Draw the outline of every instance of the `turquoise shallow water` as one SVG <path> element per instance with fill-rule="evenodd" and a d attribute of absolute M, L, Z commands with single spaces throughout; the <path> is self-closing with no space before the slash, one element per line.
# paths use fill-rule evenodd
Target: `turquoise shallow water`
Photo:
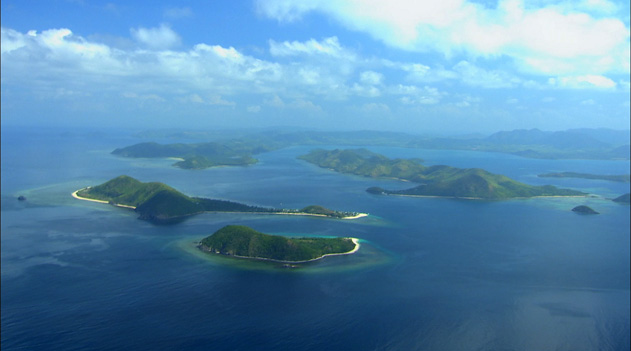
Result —
<path fill-rule="evenodd" d="M 533 184 L 552 184 L 592 192 L 597 198 L 551 198 L 489 201 L 373 196 L 364 191 L 367 187 L 404 188 L 410 183 L 339 175 L 294 158 L 311 147 L 294 147 L 264 154 L 256 166 L 187 171 L 172 168 L 169 160 L 129 159 L 110 156 L 111 149 L 141 141 L 125 133 L 29 130 L 2 129 L 2 276 L 2 348 L 8 350 L 103 350 L 126 349 L 169 350 L 332 350 L 628 350 L 630 318 L 629 207 L 605 199 L 629 192 L 629 184 L 590 180 L 537 178 L 536 174 L 554 171 L 572 171 L 606 174 L 628 174 L 629 161 L 569 161 L 529 160 L 501 154 L 388 148 L 370 148 L 393 157 L 422 157 L 430 164 L 485 168 Z M 203 214 L 173 226 L 155 226 L 137 219 L 132 211 L 71 199 L 70 192 L 125 173 L 144 181 L 162 181 L 190 195 L 227 199 L 265 206 L 301 207 L 315 203 L 336 209 L 371 213 L 367 218 L 350 221 L 306 217 L 235 214 Z M 263 232 L 291 235 L 353 236 L 362 239 L 362 249 L 356 255 L 332 257 L 294 269 L 201 255 L 193 243 L 227 224 L 245 224 Z M 602 213 L 597 216 L 580 216 L 569 209 L 585 203 Z M 26 195 L 27 202 L 17 202 L 17 195 Z"/>

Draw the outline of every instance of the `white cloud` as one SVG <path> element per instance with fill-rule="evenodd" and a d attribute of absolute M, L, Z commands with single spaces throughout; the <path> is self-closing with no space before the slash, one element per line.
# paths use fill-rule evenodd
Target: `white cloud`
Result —
<path fill-rule="evenodd" d="M 363 104 L 360 108 L 362 112 L 370 114 L 389 114 L 391 110 L 390 110 L 389 106 L 383 103 L 366 103 L 368 104 Z"/>
<path fill-rule="evenodd" d="M 204 103 L 205 101 L 197 94 L 192 94 L 187 100 L 194 103 Z"/>
<path fill-rule="evenodd" d="M 360 82 L 364 84 L 371 85 L 380 85 L 383 79 L 383 74 L 377 72 L 371 71 L 365 71 L 360 74 Z"/>
<path fill-rule="evenodd" d="M 309 55 L 319 55 L 337 58 L 345 57 L 346 58 L 352 57 L 352 54 L 343 49 L 339 42 L 337 37 L 330 37 L 320 41 L 313 39 L 311 39 L 305 42 L 294 41 L 290 42 L 286 41 L 282 42 L 277 42 L 273 40 L 269 40 L 270 52 L 273 56 L 286 56 Z"/>
<path fill-rule="evenodd" d="M 374 86 L 370 85 L 365 85 L 354 83 L 351 89 L 353 93 L 359 96 L 368 97 L 377 97 L 381 95 L 381 93 L 380 89 Z"/>
<path fill-rule="evenodd" d="M 421 87 L 410 85 L 404 85 L 400 84 L 390 88 L 388 93 L 395 95 L 404 95 L 398 100 L 404 104 L 421 104 L 426 105 L 439 103 L 441 99 L 445 94 L 441 92 L 436 88 L 427 86 Z"/>
<path fill-rule="evenodd" d="M 181 107 L 203 110 L 236 106 L 235 101 L 251 101 L 241 111 L 255 113 L 275 107 L 287 113 L 320 113 L 328 101 L 341 102 L 359 109 L 358 97 L 375 108 L 391 105 L 401 110 L 434 109 L 444 105 L 457 111 L 458 107 L 477 106 L 476 101 L 462 98 L 463 89 L 478 88 L 524 88 L 527 81 L 499 69 L 485 69 L 486 60 L 453 60 L 457 63 L 446 68 L 438 64 L 423 61 L 402 63 L 361 56 L 343 45 L 335 37 L 318 41 L 270 43 L 270 48 L 275 54 L 262 59 L 247 54 L 233 47 L 201 43 L 187 49 L 155 49 L 139 48 L 135 45 L 116 48 L 77 35 L 68 29 L 52 29 L 40 32 L 30 31 L 23 33 L 2 27 L 1 59 L 3 91 L 26 91 L 52 99 L 70 99 L 72 92 L 84 92 L 90 101 L 104 97 L 99 101 L 103 107 L 114 101 L 121 101 L 129 105 L 166 106 L 155 102 L 176 102 Z M 548 85 L 543 78 L 537 78 L 538 83 L 528 87 L 538 90 L 542 88 L 569 89 L 584 87 L 607 89 L 618 92 L 629 87 L 628 78 L 593 74 L 554 74 Z M 508 98 L 502 93 L 498 100 L 503 103 Z M 509 96 L 519 96 L 520 92 L 512 91 Z M 248 100 L 237 98 L 244 93 Z M 12 87 L 20 87 L 26 89 L 7 89 Z"/>
<path fill-rule="evenodd" d="M 302 99 L 295 99 L 289 106 L 292 108 L 303 110 L 311 112 L 322 112 L 322 110 L 321 106 L 315 104 L 311 101 Z"/>
<path fill-rule="evenodd" d="M 164 98 L 156 94 L 138 94 L 134 92 L 123 92 L 121 95 L 126 98 L 131 99 L 135 99 L 143 101 L 165 102 Z"/>
<path fill-rule="evenodd" d="M 154 28 L 145 28 L 141 27 L 137 29 L 132 28 L 130 31 L 131 35 L 139 42 L 151 49 L 166 49 L 174 47 L 180 44 L 181 40 L 178 34 L 165 24 L 161 24 L 160 27 Z"/>
<path fill-rule="evenodd" d="M 224 100 L 221 96 L 217 95 L 213 95 L 208 98 L 208 103 L 212 105 L 232 106 L 235 106 L 236 104 L 235 102 Z"/>
<path fill-rule="evenodd" d="M 23 85 L 38 84 L 39 90 L 59 86 L 72 90 L 91 90 L 104 92 L 122 89 L 133 91 L 140 96 L 160 91 L 162 96 L 182 96 L 193 91 L 203 92 L 205 96 L 217 96 L 245 91 L 254 93 L 272 90 L 270 83 L 279 82 L 284 73 L 280 65 L 245 55 L 231 47 L 201 44 L 188 51 L 125 49 L 115 49 L 103 44 L 92 42 L 74 34 L 68 29 L 52 29 L 41 32 L 29 31 L 24 34 L 11 29 L 2 28 L 2 40 L 1 44 L 3 85 L 9 82 Z M 221 98 L 213 100 L 209 98 L 207 103 L 219 105 L 234 104 Z"/>
<path fill-rule="evenodd" d="M 252 106 L 248 106 L 246 110 L 251 113 L 256 113 L 260 112 L 261 108 L 262 107 L 258 105 L 254 105 Z"/>
<path fill-rule="evenodd" d="M 461 80 L 466 84 L 474 86 L 478 86 L 488 88 L 505 88 L 514 86 L 520 83 L 520 79 L 511 75 L 506 72 L 497 70 L 487 70 L 476 66 L 466 61 L 461 61 L 453 67 L 453 71 L 457 72 L 460 76 Z"/>
<path fill-rule="evenodd" d="M 36 37 L 37 33 L 33 30 L 28 31 L 26 35 L 11 29 L 5 29 L 3 26 L 1 29 L 1 42 L 0 51 L 2 54 L 11 52 L 18 49 L 25 47 L 27 44 L 27 39 L 24 37 Z"/>
<path fill-rule="evenodd" d="M 450 70 L 445 69 L 442 67 L 435 68 L 431 68 L 426 65 L 417 63 L 409 64 L 397 64 L 391 63 L 390 66 L 393 67 L 398 68 L 404 71 L 408 72 L 408 79 L 419 82 L 433 82 L 446 80 L 451 79 L 456 79 L 459 77 L 458 73 Z"/>
<path fill-rule="evenodd" d="M 263 103 L 268 106 L 274 107 L 280 109 L 296 109 L 305 111 L 310 112 L 321 112 L 322 108 L 311 101 L 303 99 L 294 99 L 288 103 L 286 102 L 277 95 L 274 95 L 273 97 L 264 100 Z M 255 107 L 253 111 L 247 110 L 251 112 L 257 112 L 260 110 Z"/>
<path fill-rule="evenodd" d="M 619 18 L 602 16 L 617 10 L 611 2 L 604 0 L 587 0 L 581 3 L 566 2 L 560 5 L 525 6 L 521 0 L 500 0 L 496 8 L 489 8 L 471 1 L 459 0 L 440 1 L 428 0 L 394 0 L 390 1 L 368 0 L 324 1 L 286 0 L 258 1 L 259 10 L 265 15 L 282 21 L 295 21 L 308 12 L 316 11 L 334 18 L 350 29 L 367 33 L 389 45 L 406 50 L 426 52 L 435 51 L 450 56 L 463 52 L 474 57 L 482 56 L 489 57 L 507 56 L 513 58 L 519 67 L 528 71 L 546 74 L 580 74 L 614 72 L 629 72 L 629 28 Z M 597 18 L 592 14 L 595 8 L 600 8 Z"/>
<path fill-rule="evenodd" d="M 549 78 L 548 83 L 554 86 L 570 88 L 593 88 L 608 89 L 616 87 L 616 83 L 612 80 L 604 76 L 598 75 L 585 75 L 581 76 L 567 76 L 555 78 Z"/>
<path fill-rule="evenodd" d="M 237 104 L 230 101 L 224 100 L 221 96 L 217 95 L 212 95 L 206 98 L 202 98 L 199 94 L 195 93 L 179 99 L 181 102 L 188 103 L 190 102 L 193 103 L 210 105 L 233 106 Z"/>
<path fill-rule="evenodd" d="M 596 102 L 592 99 L 589 99 L 581 101 L 581 105 L 594 105 L 595 103 Z"/>
<path fill-rule="evenodd" d="M 281 108 L 285 107 L 285 103 L 278 95 L 274 95 L 271 99 L 268 99 L 264 100 L 264 104 L 274 107 Z"/>
<path fill-rule="evenodd" d="M 313 85 L 317 84 L 321 82 L 321 76 L 319 71 L 313 68 L 300 68 L 298 72 L 299 76 L 305 84 L 312 85 Z"/>

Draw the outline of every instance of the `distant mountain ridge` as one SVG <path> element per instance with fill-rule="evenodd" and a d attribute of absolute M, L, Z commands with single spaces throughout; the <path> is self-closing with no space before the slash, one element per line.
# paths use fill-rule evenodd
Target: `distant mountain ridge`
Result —
<path fill-rule="evenodd" d="M 466 139 L 450 138 L 436 138 L 417 140 L 410 143 L 409 147 L 440 149 L 458 149 L 480 151 L 489 151 L 507 153 L 529 158 L 566 159 L 630 159 L 629 131 L 620 131 L 605 129 L 572 129 L 564 131 L 543 131 L 536 129 L 521 129 L 509 131 L 501 131 L 484 138 L 470 138 Z"/>

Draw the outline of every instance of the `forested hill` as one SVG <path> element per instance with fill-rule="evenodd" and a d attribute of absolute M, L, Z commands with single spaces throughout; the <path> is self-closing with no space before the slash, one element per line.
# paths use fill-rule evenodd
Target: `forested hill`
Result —
<path fill-rule="evenodd" d="M 457 197 L 463 198 L 504 199 L 520 197 L 547 196 L 577 196 L 586 194 L 575 190 L 561 189 L 549 185 L 545 186 L 534 186 L 515 181 L 505 176 L 494 174 L 478 168 L 463 169 L 441 165 L 437 166 L 425 167 L 419 159 L 391 159 L 364 149 L 352 150 L 333 150 L 329 151 L 318 149 L 299 157 L 304 160 L 324 168 L 328 168 L 339 172 L 371 177 L 397 178 L 422 184 L 409 189 L 396 191 L 373 187 L 368 189 L 369 193 L 380 194 Z"/>
<path fill-rule="evenodd" d="M 184 194 L 165 184 L 157 182 L 150 182 L 144 183 L 126 175 L 122 175 L 100 185 L 83 189 L 77 192 L 78 196 L 86 198 L 106 201 L 115 204 L 135 207 L 135 211 L 139 214 L 141 219 L 151 220 L 157 222 L 162 222 L 175 220 L 198 213 L 210 211 L 235 212 L 274 212 L 274 209 L 247 205 L 230 201 L 191 197 Z"/>
<path fill-rule="evenodd" d="M 355 249 L 356 244 L 349 238 L 321 238 L 317 237 L 301 238 L 293 238 L 264 234 L 246 226 L 230 225 L 220 229 L 213 234 L 200 241 L 200 249 L 208 252 L 234 256 L 289 262 L 296 262 L 307 261 L 321 258 L 327 255 L 348 253 Z"/>

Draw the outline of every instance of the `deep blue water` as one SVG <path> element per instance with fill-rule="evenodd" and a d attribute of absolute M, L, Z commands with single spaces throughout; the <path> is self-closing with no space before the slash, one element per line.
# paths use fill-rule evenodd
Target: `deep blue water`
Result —
<path fill-rule="evenodd" d="M 173 168 L 169 160 L 116 158 L 108 153 L 115 148 L 140 142 L 129 133 L 2 129 L 1 292 L 2 303 L 1 340 L 2 350 L 343 350 L 629 350 L 630 258 L 629 206 L 617 204 L 607 199 L 629 192 L 629 184 L 593 180 L 538 178 L 537 173 L 567 171 L 607 174 L 629 174 L 629 161 L 535 160 L 494 153 L 366 147 L 392 157 L 421 157 L 429 164 L 484 168 L 532 184 L 550 184 L 582 190 L 599 196 L 592 198 L 548 198 L 490 201 L 374 196 L 365 192 L 366 187 L 405 188 L 411 184 L 392 180 L 376 180 L 333 173 L 294 158 L 312 147 L 293 147 L 261 155 L 258 165 L 189 171 Z M 231 214 L 203 214 L 173 226 L 155 226 L 137 219 L 132 211 L 73 199 L 69 193 L 84 186 L 98 184 L 124 173 L 144 181 L 162 181 L 190 195 L 228 199 L 256 205 L 295 208 L 317 203 L 335 209 L 368 212 L 371 216 L 352 221 L 290 216 Z M 363 240 L 361 250 L 355 255 L 329 258 L 294 270 L 246 261 L 206 256 L 194 249 L 194 242 L 227 224 L 245 224 L 263 232 L 290 235 L 354 236 Z M 579 204 L 587 204 L 602 214 L 583 217 L 569 210 Z M 17 202 L 17 195 L 27 196 L 27 202 Z"/>

